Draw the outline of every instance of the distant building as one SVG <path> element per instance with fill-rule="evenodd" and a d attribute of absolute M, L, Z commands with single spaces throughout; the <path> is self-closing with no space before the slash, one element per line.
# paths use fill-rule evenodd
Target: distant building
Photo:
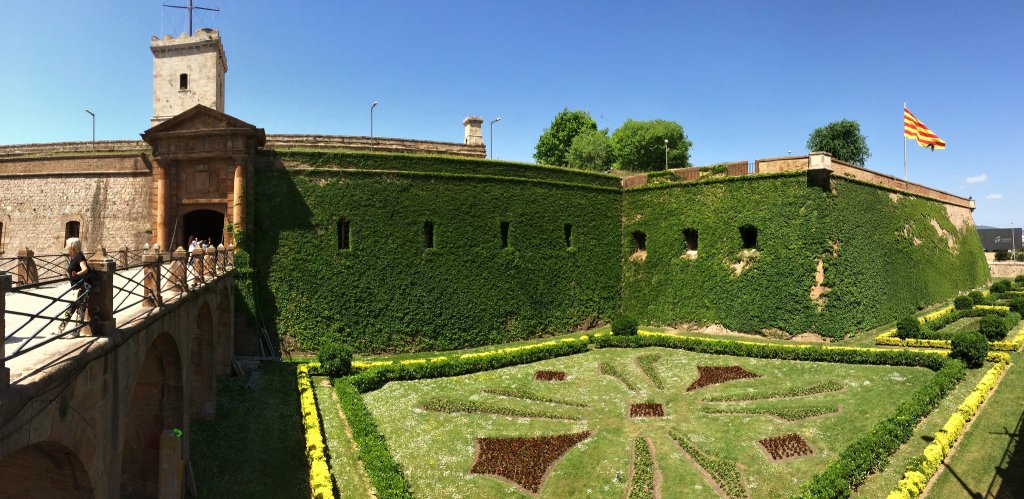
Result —
<path fill-rule="evenodd" d="M 986 253 L 993 253 L 998 250 L 1017 251 L 1024 249 L 1024 241 L 1021 228 L 980 228 L 977 229 L 983 248 Z"/>

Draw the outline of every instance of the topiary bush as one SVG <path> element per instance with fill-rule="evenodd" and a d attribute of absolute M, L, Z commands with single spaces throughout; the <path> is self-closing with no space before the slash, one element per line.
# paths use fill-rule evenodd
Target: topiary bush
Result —
<path fill-rule="evenodd" d="M 637 334 L 638 330 L 638 322 L 634 317 L 627 315 L 619 315 L 613 319 L 611 328 L 613 333 L 620 336 L 633 336 Z"/>
<path fill-rule="evenodd" d="M 1011 290 L 1011 285 L 1010 281 L 1006 280 L 1000 280 L 993 283 L 990 288 L 990 293 L 1004 293 Z"/>
<path fill-rule="evenodd" d="M 347 345 L 337 342 L 328 342 L 322 345 L 318 353 L 318 359 L 323 373 L 336 377 L 345 376 L 351 373 L 352 365 L 352 351 Z"/>
<path fill-rule="evenodd" d="M 1020 314 L 1024 315 L 1024 297 L 1018 297 L 1010 300 L 1008 304 L 1010 311 Z"/>
<path fill-rule="evenodd" d="M 963 331 L 955 335 L 951 341 L 951 347 L 950 358 L 962 360 L 969 368 L 977 368 L 982 366 L 987 355 L 989 347 L 988 341 L 980 332 L 972 331 Z"/>
<path fill-rule="evenodd" d="M 907 316 L 897 321 L 897 336 L 902 339 L 913 338 L 919 338 L 921 334 L 921 326 L 918 320 L 912 316 Z"/>
<path fill-rule="evenodd" d="M 968 296 L 959 296 L 954 299 L 954 306 L 956 310 L 968 310 L 972 308 L 974 304 L 973 300 Z"/>
<path fill-rule="evenodd" d="M 1024 286 L 1024 275 L 1017 275 L 1014 280 L 1017 285 L 1020 286 Z"/>
<path fill-rule="evenodd" d="M 987 304 L 987 300 L 985 296 L 980 291 L 974 290 L 976 291 L 971 291 L 968 295 L 972 300 L 975 305 L 980 305 Z"/>
<path fill-rule="evenodd" d="M 1009 329 L 1007 322 L 1003 317 L 996 315 L 987 315 L 982 317 L 979 326 L 979 332 L 989 341 L 1000 341 L 1004 339 Z"/>

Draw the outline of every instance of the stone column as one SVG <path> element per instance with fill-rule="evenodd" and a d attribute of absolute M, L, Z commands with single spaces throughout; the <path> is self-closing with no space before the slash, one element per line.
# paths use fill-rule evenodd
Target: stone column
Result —
<path fill-rule="evenodd" d="M 144 297 L 143 306 L 150 308 L 163 306 L 161 291 L 161 286 L 162 256 L 158 252 L 150 253 L 146 252 L 141 259 L 145 267 L 144 292 Z"/>
<path fill-rule="evenodd" d="M 224 244 L 217 245 L 217 257 L 216 261 L 217 269 L 218 273 L 222 273 L 226 272 L 226 257 L 227 259 L 226 250 Z"/>
<path fill-rule="evenodd" d="M 123 268 L 129 266 L 129 250 L 127 246 L 123 246 L 119 249 L 118 260 L 117 264 L 119 268 Z"/>
<path fill-rule="evenodd" d="M 206 248 L 205 253 L 204 266 L 205 276 L 209 277 L 212 280 L 216 278 L 217 274 L 216 262 L 217 258 L 217 251 L 214 246 L 211 245 Z"/>
<path fill-rule="evenodd" d="M 190 287 L 195 287 L 200 285 L 205 282 L 205 277 L 204 252 L 202 248 L 196 247 L 190 255 L 190 260 L 189 264 L 191 268 L 191 276 Z"/>
<path fill-rule="evenodd" d="M 172 285 L 176 287 L 180 293 L 184 293 L 188 291 L 187 269 L 186 269 L 188 253 L 183 247 L 179 246 L 172 254 L 172 262 L 170 268 L 170 274 L 168 278 Z"/>
<path fill-rule="evenodd" d="M 20 285 L 31 284 L 38 282 L 38 272 L 34 260 L 34 252 L 27 248 L 17 251 L 18 264 L 17 271 Z"/>
<path fill-rule="evenodd" d="M 102 336 L 114 329 L 117 323 L 113 315 L 113 283 L 116 265 L 113 259 L 106 255 L 102 249 L 89 262 L 89 267 L 96 272 L 97 276 L 94 280 L 94 284 L 88 296 L 86 312 L 86 327 L 81 330 L 83 336 Z"/>
<path fill-rule="evenodd" d="M 168 201 L 167 171 L 154 158 L 153 162 L 154 172 L 154 181 L 156 184 L 156 212 L 154 216 L 154 226 L 157 238 L 156 243 L 169 248 L 173 247 L 170 239 L 172 235 L 167 225 Z"/>
<path fill-rule="evenodd" d="M 182 438 L 175 434 L 173 430 L 168 429 L 161 433 L 159 443 L 158 499 L 180 499 L 183 495 L 182 485 L 183 479 Z"/>
<path fill-rule="evenodd" d="M 0 331 L 5 331 L 5 327 L 6 303 L 5 304 L 6 295 L 12 287 L 12 275 L 0 272 Z M 9 368 L 5 367 L 4 355 L 0 355 L 0 390 L 6 389 L 10 383 L 10 372 Z"/>
<path fill-rule="evenodd" d="M 245 226 L 245 198 L 246 170 L 243 161 L 239 160 L 235 167 L 234 177 L 232 215 L 232 223 L 235 229 L 235 233 L 241 231 Z M 236 242 L 233 235 L 231 243 Z"/>

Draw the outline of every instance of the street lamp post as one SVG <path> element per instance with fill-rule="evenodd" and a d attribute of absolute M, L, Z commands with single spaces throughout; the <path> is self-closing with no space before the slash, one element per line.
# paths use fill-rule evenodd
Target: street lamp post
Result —
<path fill-rule="evenodd" d="M 667 171 L 668 167 L 668 158 L 669 140 L 665 138 L 664 142 L 665 148 L 665 168 Z"/>
<path fill-rule="evenodd" d="M 372 142 L 373 136 L 374 138 L 373 123 L 373 114 L 374 108 L 378 105 L 378 101 L 374 101 L 371 106 L 370 109 L 370 137 Z"/>
<path fill-rule="evenodd" d="M 492 160 L 493 158 L 494 147 L 493 142 L 493 125 L 497 122 L 501 121 L 501 117 L 497 117 L 497 118 L 491 121 L 490 124 L 490 156 Z"/>
<path fill-rule="evenodd" d="M 93 149 L 95 149 L 95 114 L 89 109 L 85 109 L 85 113 L 86 111 L 90 116 L 91 114 L 92 122 L 92 141 Z"/>

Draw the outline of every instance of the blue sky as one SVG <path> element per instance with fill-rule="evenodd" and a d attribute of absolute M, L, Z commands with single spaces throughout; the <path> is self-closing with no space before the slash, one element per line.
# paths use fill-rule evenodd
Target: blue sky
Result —
<path fill-rule="evenodd" d="M 463 117 L 470 114 L 503 118 L 494 128 L 494 157 L 530 162 L 537 138 L 559 109 L 588 109 L 602 128 L 616 129 L 625 119 L 668 119 L 681 123 L 692 142 L 691 161 L 698 165 L 803 153 L 811 129 L 843 117 L 859 121 L 872 152 L 867 167 L 902 177 L 902 101 L 949 145 L 946 150 L 934 152 L 909 144 L 910 180 L 977 200 L 976 223 L 1000 226 L 1024 224 L 1022 160 L 1016 148 L 1024 139 L 1024 2 L 814 1 L 649 2 L 559 1 L 414 1 L 312 2 L 196 0 L 198 5 L 220 7 L 221 13 L 197 13 L 196 25 L 220 28 L 228 56 L 226 112 L 276 133 L 369 134 L 369 104 L 376 100 L 375 135 L 461 142 Z M 162 0 L 5 2 L 0 34 L 0 144 L 90 139 L 88 107 L 97 113 L 98 139 L 137 138 L 152 114 L 150 36 L 186 31 L 183 11 L 161 8 Z"/>

